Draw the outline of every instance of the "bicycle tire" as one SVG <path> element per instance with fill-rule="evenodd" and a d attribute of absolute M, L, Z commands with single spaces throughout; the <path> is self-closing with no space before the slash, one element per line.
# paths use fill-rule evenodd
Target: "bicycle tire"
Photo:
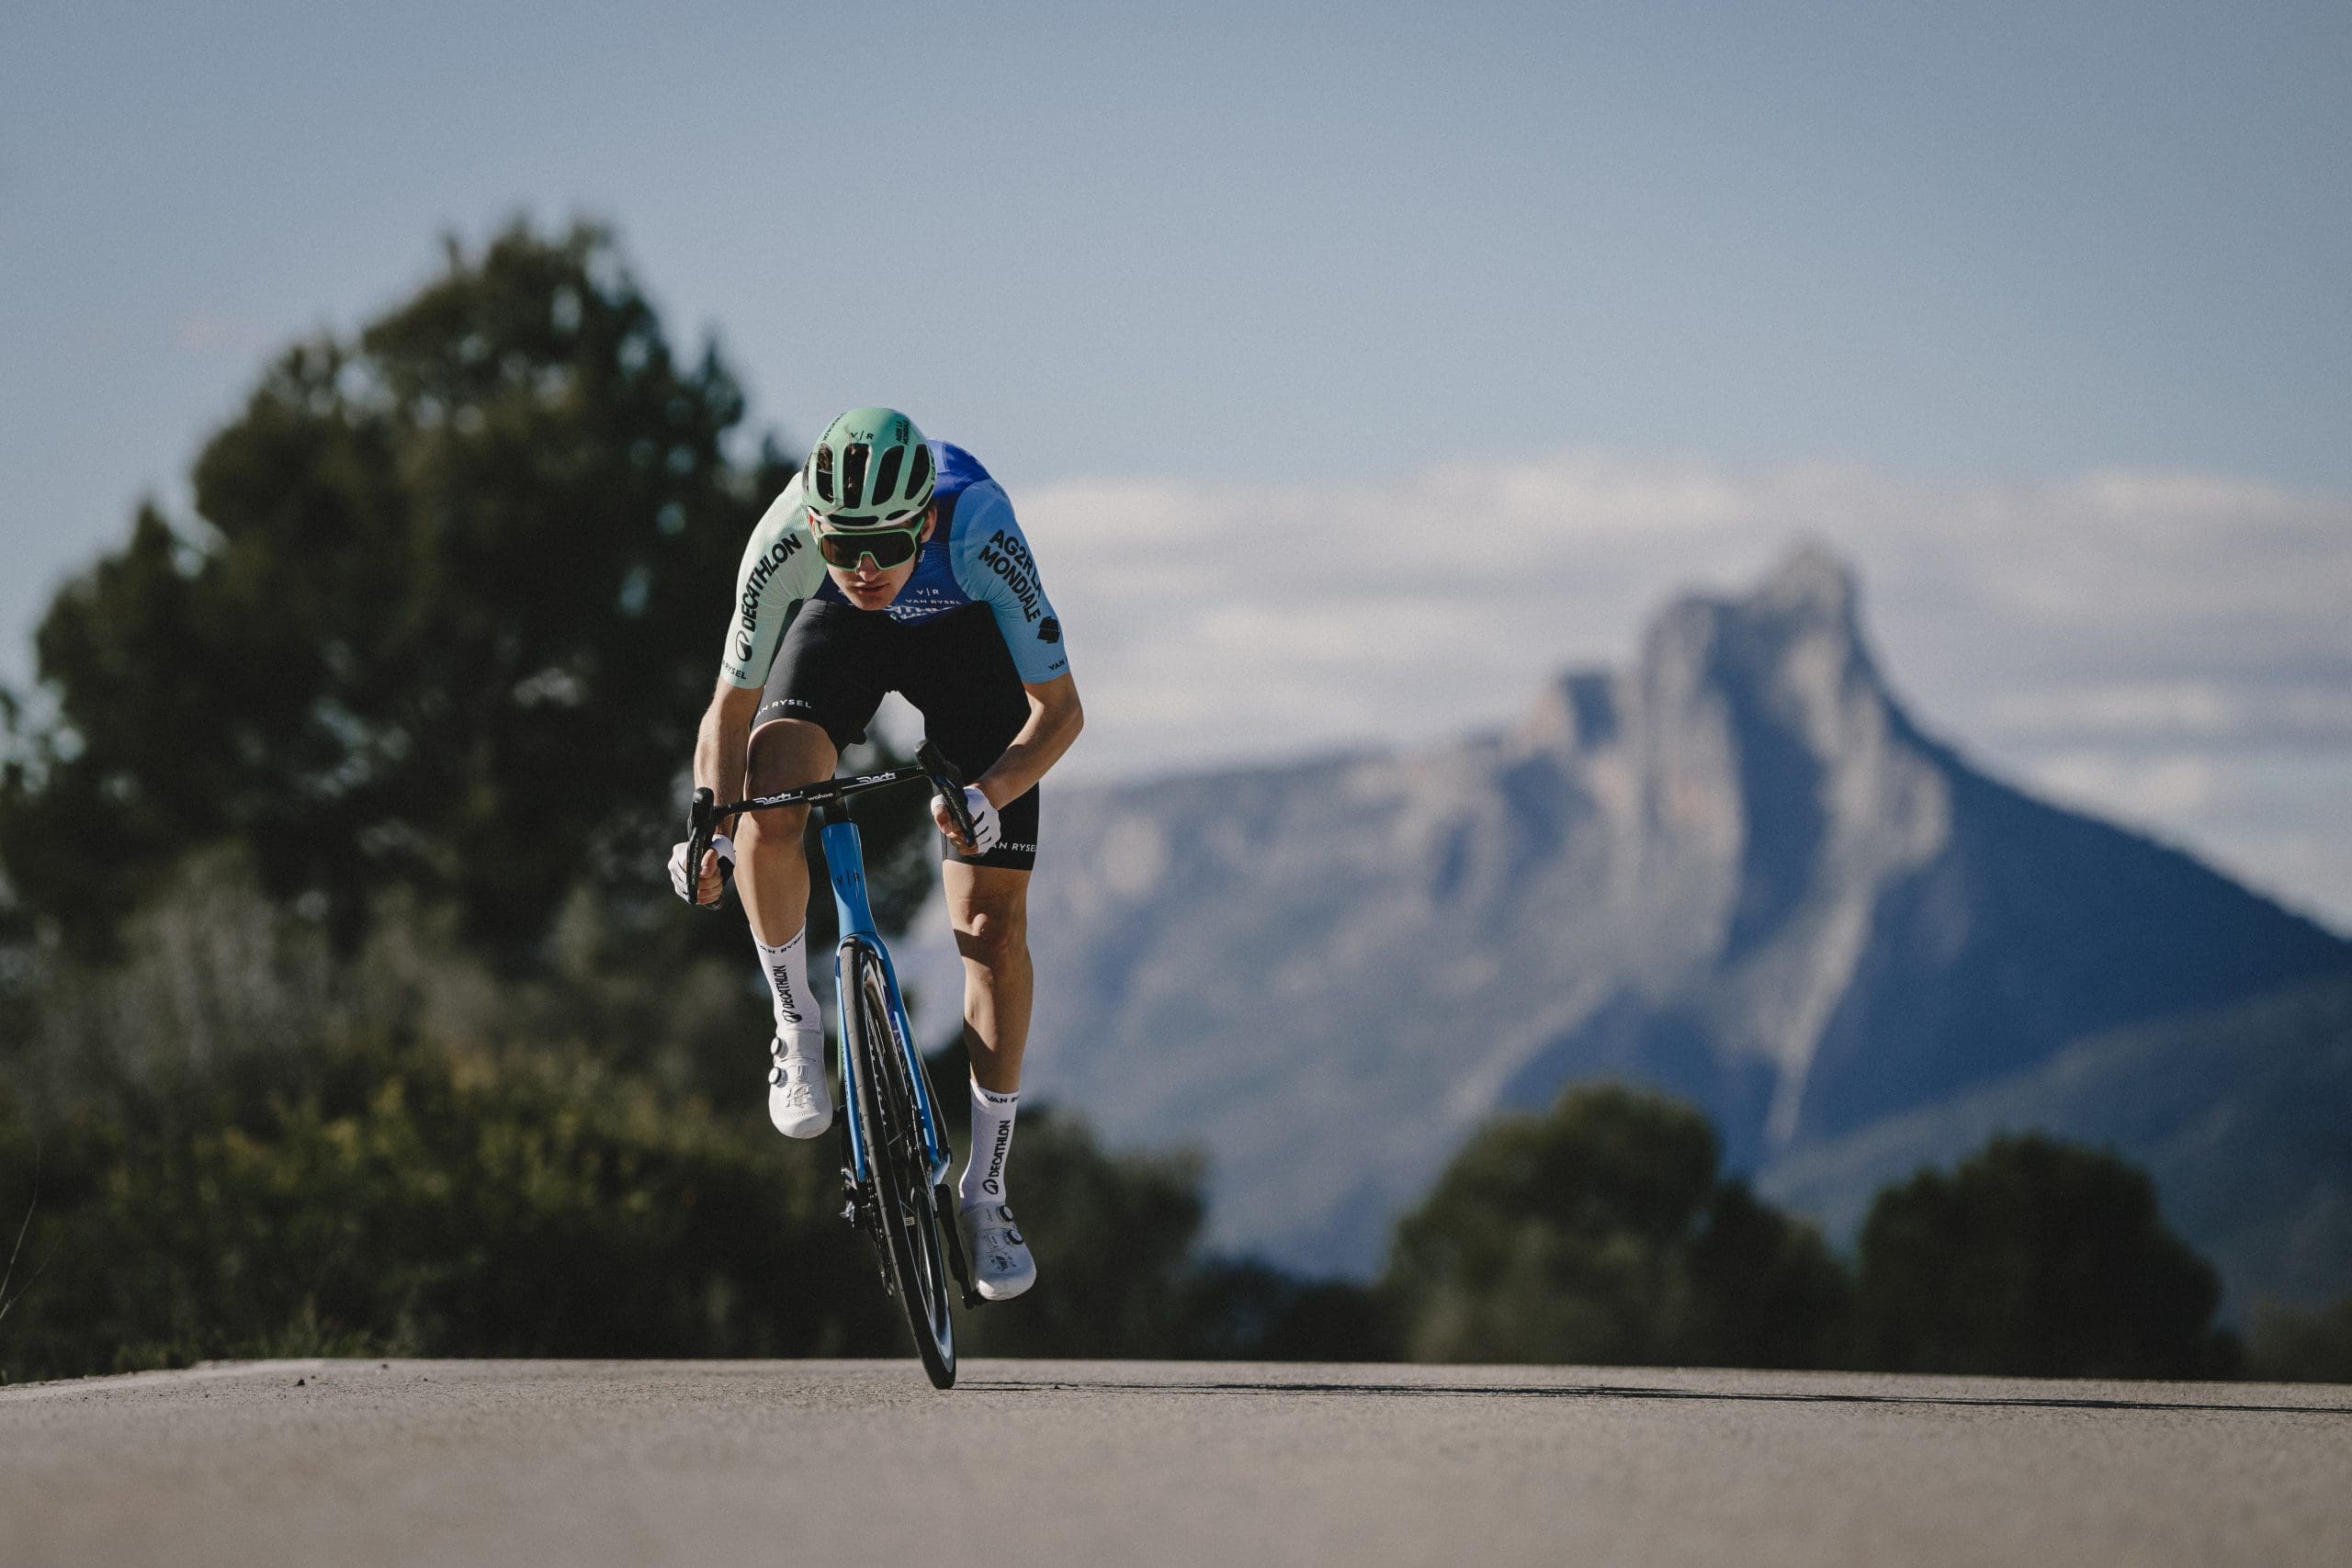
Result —
<path fill-rule="evenodd" d="M 852 1002 L 842 1011 L 866 1156 L 880 1243 L 917 1354 L 935 1388 L 952 1387 L 956 1369 L 948 1273 L 940 1236 L 941 1217 L 928 1171 L 904 1058 L 894 1032 L 880 966 L 863 947 L 854 949 L 849 963 Z"/>

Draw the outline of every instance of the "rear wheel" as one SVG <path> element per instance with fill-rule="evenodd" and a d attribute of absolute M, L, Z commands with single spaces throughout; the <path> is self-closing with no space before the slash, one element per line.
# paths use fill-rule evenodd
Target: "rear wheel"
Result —
<path fill-rule="evenodd" d="M 869 952 L 855 947 L 849 962 L 850 998 L 842 1011 L 858 1116 L 865 1136 L 876 1219 L 890 1277 L 926 1372 L 938 1389 L 952 1387 L 956 1373 L 949 1272 L 941 1244 L 942 1213 L 931 1181 L 904 1052 L 896 1038 L 880 967 Z"/>

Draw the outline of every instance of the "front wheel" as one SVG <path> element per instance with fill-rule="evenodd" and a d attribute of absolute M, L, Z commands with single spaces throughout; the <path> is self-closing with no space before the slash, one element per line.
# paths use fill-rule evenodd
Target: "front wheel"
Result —
<path fill-rule="evenodd" d="M 905 1050 L 897 1039 L 881 967 L 870 952 L 854 945 L 844 966 L 848 999 L 842 1010 L 852 1091 L 864 1134 L 874 1210 L 888 1266 L 920 1358 L 933 1385 L 943 1390 L 951 1387 L 956 1374 L 949 1279 L 941 1242 L 942 1213 L 929 1175 Z"/>

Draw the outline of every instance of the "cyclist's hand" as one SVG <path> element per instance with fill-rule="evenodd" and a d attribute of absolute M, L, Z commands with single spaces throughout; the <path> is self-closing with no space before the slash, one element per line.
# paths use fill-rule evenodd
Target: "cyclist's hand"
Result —
<path fill-rule="evenodd" d="M 704 854 L 700 875 L 691 892 L 686 868 L 687 843 L 675 844 L 668 863 L 674 892 L 682 898 L 695 904 L 711 904 L 718 898 L 724 879 L 723 862 L 725 869 L 732 869 L 737 853 L 730 839 L 724 835 L 715 835 L 711 841 L 711 848 Z"/>
<path fill-rule="evenodd" d="M 932 804 L 934 819 L 941 830 L 960 852 L 968 854 L 985 854 L 996 848 L 1001 840 L 1001 826 L 997 809 L 976 786 L 967 785 L 964 790 L 965 805 L 973 823 L 977 842 L 965 840 L 953 826 L 944 803 L 934 794 Z"/>

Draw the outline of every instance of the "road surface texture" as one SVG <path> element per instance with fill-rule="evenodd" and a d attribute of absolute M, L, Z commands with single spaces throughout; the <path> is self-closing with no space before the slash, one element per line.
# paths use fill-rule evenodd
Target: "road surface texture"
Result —
<path fill-rule="evenodd" d="M 0 1563 L 210 1565 L 873 1563 L 1021 1565 L 1499 1564 L 2264 1564 L 2352 1562 L 2352 1387 L 2112 1383 L 1623 1370 L 970 1361 L 956 1392 L 934 1393 L 908 1362 L 266 1362 L 0 1390 Z"/>

